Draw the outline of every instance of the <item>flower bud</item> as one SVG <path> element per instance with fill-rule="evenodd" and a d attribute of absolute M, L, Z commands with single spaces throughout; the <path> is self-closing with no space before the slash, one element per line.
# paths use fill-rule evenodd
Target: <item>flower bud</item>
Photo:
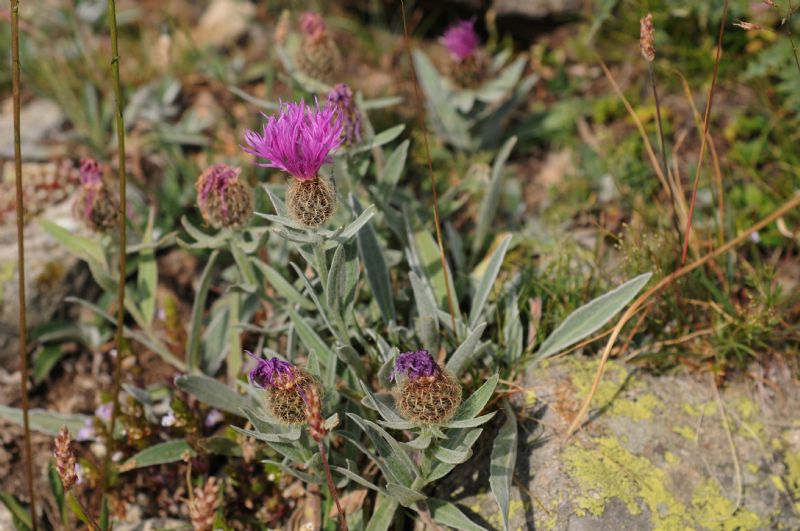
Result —
<path fill-rule="evenodd" d="M 320 392 L 318 384 L 310 374 L 288 362 L 275 358 L 267 360 L 260 359 L 248 353 L 252 357 L 258 360 L 258 365 L 249 372 L 249 380 L 253 385 L 266 391 L 266 402 L 268 409 L 275 418 L 285 424 L 294 425 L 307 423 L 311 417 L 320 417 Z M 314 426 L 309 423 L 314 436 Z"/>
<path fill-rule="evenodd" d="M 354 145 L 361 141 L 361 114 L 354 100 L 352 91 L 347 84 L 341 83 L 335 86 L 330 92 L 327 97 L 327 104 L 337 108 L 343 121 L 342 137 L 344 145 Z"/>
<path fill-rule="evenodd" d="M 102 170 L 99 163 L 95 159 L 86 158 L 81 160 L 80 167 L 80 174 L 81 184 L 73 208 L 73 215 L 84 223 L 87 227 L 96 232 L 107 232 L 116 227 L 119 217 L 119 204 L 115 195 L 109 190 L 102 177 Z"/>
<path fill-rule="evenodd" d="M 301 15 L 300 26 L 302 37 L 302 42 L 295 57 L 295 61 L 299 69 L 311 78 L 328 83 L 333 80 L 337 71 L 340 70 L 342 61 L 340 51 L 328 32 L 325 21 L 318 13 L 306 12 Z"/>
<path fill-rule="evenodd" d="M 397 406 L 403 417 L 417 424 L 424 425 L 436 425 L 448 421 L 461 403 L 461 385 L 453 375 L 438 365 L 426 350 L 402 353 L 397 359 L 392 375 L 398 382 L 394 393 Z"/>
<path fill-rule="evenodd" d="M 196 182 L 197 198 L 198 204 L 202 217 L 207 223 L 216 228 L 238 228 L 246 224 L 254 210 L 253 197 L 250 187 L 240 179 L 240 169 L 231 167 L 225 164 L 216 164 L 206 169 L 198 178 Z"/>
<path fill-rule="evenodd" d="M 292 217 L 307 227 L 317 227 L 328 221 L 334 212 L 337 204 L 336 193 L 334 186 L 326 177 L 319 175 L 309 180 L 291 179 L 286 195 L 286 204 L 287 210 Z"/>

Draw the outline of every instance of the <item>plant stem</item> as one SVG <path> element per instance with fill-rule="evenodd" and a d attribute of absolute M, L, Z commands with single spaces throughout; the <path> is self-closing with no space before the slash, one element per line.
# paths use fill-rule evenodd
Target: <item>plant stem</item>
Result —
<path fill-rule="evenodd" d="M 333 498 L 338 512 L 338 517 L 340 530 L 344 531 L 348 531 L 348 527 L 345 514 L 342 510 L 340 503 L 338 492 L 334 483 L 328 462 L 325 448 L 322 439 L 318 439 L 317 442 L 326 476 L 328 487 Z"/>
<path fill-rule="evenodd" d="M 423 139 L 429 175 L 431 183 L 433 206 L 434 221 L 442 268 L 449 311 L 454 335 L 457 341 L 459 336 L 455 318 L 455 308 L 453 296 L 451 292 L 448 268 L 444 250 L 438 204 L 438 195 L 436 187 L 436 179 L 432 164 L 425 120 L 425 114 L 419 85 L 413 63 L 410 39 L 407 25 L 405 1 L 401 0 L 401 8 L 405 46 L 409 62 L 418 112 L 419 121 Z"/>
<path fill-rule="evenodd" d="M 673 213 L 673 217 L 672 221 L 676 232 L 676 237 L 680 238 L 681 234 L 676 206 L 676 193 L 672 184 L 671 175 L 667 159 L 662 119 L 660 109 L 660 104 L 653 65 L 651 61 L 647 61 L 648 73 L 653 94 L 656 112 L 657 124 L 657 129 L 659 137 L 659 143 L 664 175 L 668 186 L 667 191 L 669 195 L 670 203 Z"/>
<path fill-rule="evenodd" d="M 24 435 L 25 469 L 33 531 L 37 531 L 37 521 L 35 495 L 33 483 L 33 471 L 31 437 L 29 421 L 27 340 L 27 319 L 25 275 L 24 222 L 24 207 L 22 185 L 21 150 L 21 135 L 20 110 L 21 106 L 20 83 L 19 36 L 19 0 L 10 0 L 12 63 L 12 80 L 15 172 L 16 202 L 16 222 L 18 265 L 18 298 L 19 358 L 20 379 Z"/>
<path fill-rule="evenodd" d="M 114 84 L 115 102 L 115 117 L 118 151 L 119 197 L 119 234 L 118 238 L 119 268 L 117 313 L 116 350 L 112 397 L 113 404 L 109 429 L 108 447 L 104 458 L 101 481 L 101 501 L 108 487 L 109 479 L 108 475 L 114 450 L 114 436 L 119 407 L 119 397 L 121 386 L 121 370 L 124 347 L 123 342 L 124 319 L 125 315 L 126 259 L 126 177 L 125 154 L 125 134 L 122 110 L 122 98 L 119 67 L 119 58 L 116 15 L 115 0 L 108 0 L 108 21 L 110 33 L 112 52 L 111 64 Z"/>
<path fill-rule="evenodd" d="M 318 274 L 324 291 L 327 289 L 328 279 L 328 270 L 324 247 L 324 240 L 319 234 L 315 233 L 313 235 L 314 239 L 314 243 L 312 244 L 314 256 L 317 263 Z"/>
<path fill-rule="evenodd" d="M 697 164 L 686 226 L 680 264 L 681 267 L 685 264 L 692 225 L 692 221 L 700 175 L 706 149 L 714 92 L 718 75 L 719 66 L 721 58 L 722 44 L 727 16 L 729 1 L 725 0 L 723 10 L 721 22 L 711 84 L 709 88 L 707 102 L 704 117 L 700 151 Z"/>
<path fill-rule="evenodd" d="M 73 492 L 68 492 L 67 494 L 75 504 L 79 510 L 84 514 L 81 515 L 85 518 L 85 522 L 89 528 L 93 531 L 103 531 L 99 524 L 97 522 L 89 513 L 84 505 L 80 502 L 79 498 L 72 493 Z"/>

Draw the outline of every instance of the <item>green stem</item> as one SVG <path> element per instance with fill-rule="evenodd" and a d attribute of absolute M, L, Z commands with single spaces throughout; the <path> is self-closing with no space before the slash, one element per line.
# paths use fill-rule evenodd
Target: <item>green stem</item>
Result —
<path fill-rule="evenodd" d="M 324 247 L 324 239 L 319 235 L 314 233 L 314 242 L 312 245 L 317 267 L 319 277 L 322 284 L 323 290 L 327 290 L 328 278 L 328 270 Z"/>
<path fill-rule="evenodd" d="M 125 154 L 125 134 L 122 110 L 123 109 L 119 67 L 119 57 L 115 0 L 108 0 L 108 16 L 112 53 L 111 65 L 114 84 L 115 102 L 115 118 L 117 137 L 118 160 L 119 196 L 119 253 L 118 310 L 116 336 L 116 351 L 112 397 L 113 403 L 109 431 L 108 446 L 103 463 L 101 482 L 101 501 L 109 487 L 109 478 L 108 474 L 111 464 L 111 457 L 114 452 L 114 435 L 119 408 L 119 396 L 121 388 L 121 369 L 124 350 L 123 337 L 125 310 L 126 262 L 126 177 Z"/>
<path fill-rule="evenodd" d="M 31 436 L 29 420 L 27 340 L 27 318 L 25 279 L 24 220 L 24 209 L 22 185 L 21 150 L 21 135 L 20 110 L 21 106 L 20 85 L 19 36 L 19 0 L 10 0 L 11 18 L 12 78 L 15 172 L 17 249 L 18 257 L 18 298 L 19 360 L 25 452 L 25 468 L 33 531 L 37 530 L 37 520 L 35 494 L 33 483 L 33 473 Z"/>

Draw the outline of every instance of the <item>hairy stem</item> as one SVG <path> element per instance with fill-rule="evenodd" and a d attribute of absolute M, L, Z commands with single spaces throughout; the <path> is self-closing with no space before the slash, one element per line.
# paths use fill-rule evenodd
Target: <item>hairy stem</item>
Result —
<path fill-rule="evenodd" d="M 118 287 L 116 343 L 116 355 L 114 361 L 114 370 L 112 398 L 113 403 L 109 431 L 108 446 L 103 464 L 101 483 L 101 494 L 105 494 L 108 487 L 111 458 L 114 452 L 114 436 L 116 423 L 119 410 L 119 397 L 121 386 L 121 371 L 124 348 L 123 340 L 125 308 L 126 264 L 126 179 L 125 152 L 125 132 L 122 112 L 123 108 L 119 68 L 119 59 L 115 0 L 108 0 L 108 21 L 110 33 L 112 52 L 111 64 L 114 84 L 115 102 L 115 116 L 118 150 L 119 208 L 119 233 L 118 237 L 119 269 Z"/>
<path fill-rule="evenodd" d="M 19 363 L 24 435 L 25 469 L 33 531 L 37 530 L 37 521 L 35 495 L 33 480 L 32 451 L 29 418 L 27 342 L 27 318 L 25 279 L 24 220 L 24 209 L 22 185 L 21 150 L 21 136 L 20 109 L 21 105 L 20 86 L 19 33 L 19 0 L 10 0 L 11 16 L 12 78 L 13 108 L 15 176 L 16 198 L 16 222 L 18 265 L 18 295 Z"/>

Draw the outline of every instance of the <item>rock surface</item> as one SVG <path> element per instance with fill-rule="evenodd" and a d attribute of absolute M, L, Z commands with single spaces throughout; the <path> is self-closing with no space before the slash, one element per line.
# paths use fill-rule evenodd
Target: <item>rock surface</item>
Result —
<path fill-rule="evenodd" d="M 572 13 L 579 13 L 583 5 L 583 0 L 493 0 L 492 5 L 498 16 L 519 16 L 531 18 L 540 18 L 548 16 Z"/>
<path fill-rule="evenodd" d="M 567 443 L 562 437 L 589 390 L 597 365 L 596 360 L 565 358 L 538 368 L 527 377 L 526 410 L 520 412 L 520 442 L 511 508 L 511 529 L 563 530 L 800 529 L 800 420 L 796 411 L 800 400 L 800 387 L 787 371 L 767 375 L 776 386 L 759 385 L 751 378 L 727 384 L 716 399 L 714 384 L 707 376 L 644 376 L 621 364 L 611 363 L 594 401 L 590 421 Z M 481 493 L 454 495 L 454 501 L 489 528 L 502 530 L 502 522 L 494 499 L 486 487 Z M 487 451 L 476 451 L 477 466 L 487 468 Z M 469 480 L 487 487 L 487 482 L 474 477 Z"/>
<path fill-rule="evenodd" d="M 84 276 L 79 264 L 79 260 L 67 252 L 65 248 L 46 233 L 35 219 L 25 226 L 26 285 L 28 330 L 49 321 L 58 309 L 62 307 L 64 297 L 84 283 L 77 278 Z M 18 354 L 18 269 L 16 227 L 12 224 L 0 225 L 0 366 L 10 371 L 16 367 Z M 71 201 L 65 201 L 46 209 L 38 219 L 47 219 L 70 230 L 77 230 L 77 225 L 71 214 Z"/>

